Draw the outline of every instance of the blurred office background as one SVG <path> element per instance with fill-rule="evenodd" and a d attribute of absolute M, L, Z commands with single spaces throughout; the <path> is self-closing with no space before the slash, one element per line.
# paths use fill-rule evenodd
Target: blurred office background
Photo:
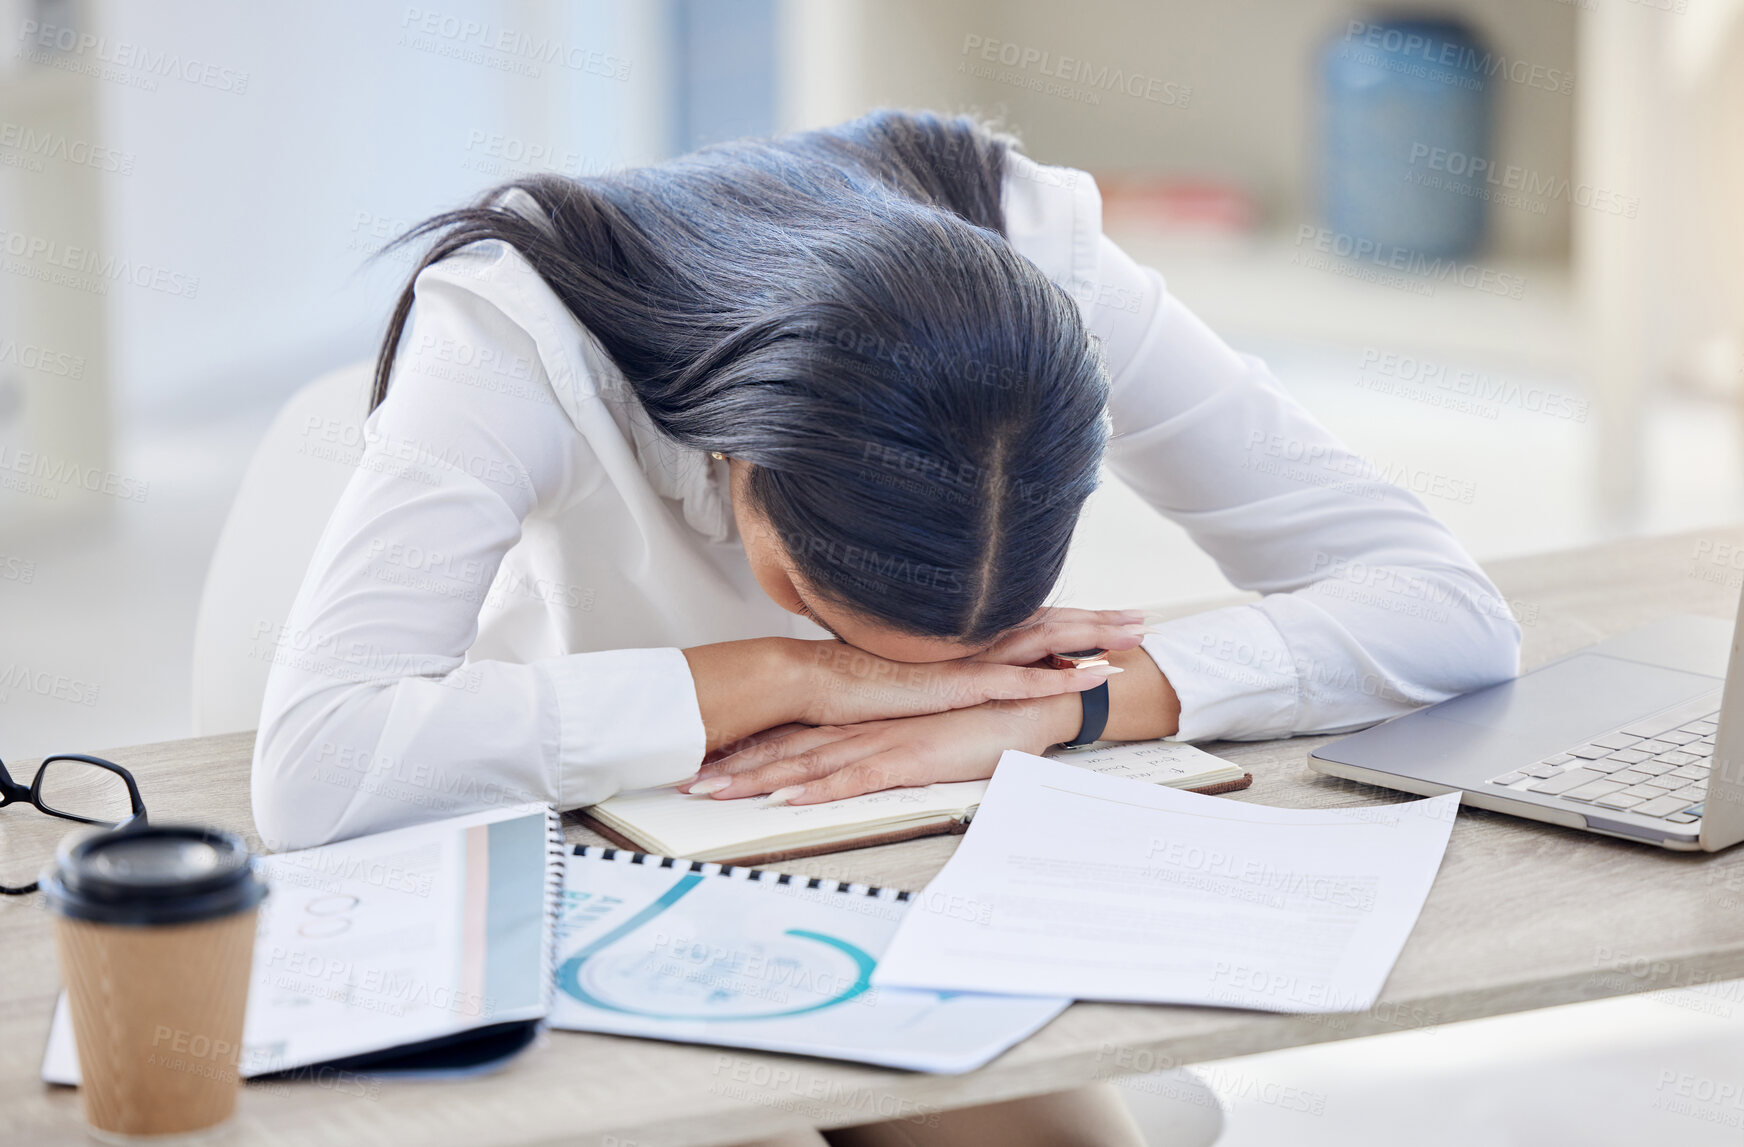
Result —
<path fill-rule="evenodd" d="M 0 0 L 0 560 L 0 753 L 12 759 L 189 736 L 191 635 L 206 566 L 249 455 L 283 401 L 317 374 L 370 356 L 407 261 L 365 257 L 406 225 L 526 170 L 585 175 L 666 156 L 715 139 L 826 124 L 883 104 L 995 116 L 1039 160 L 1091 170 L 1104 190 L 1106 229 L 1236 347 L 1264 355 L 1284 384 L 1350 443 L 1417 489 L 1481 560 L 1737 521 L 1744 513 L 1744 224 L 1744 0 L 1442 0 L 1377 8 L 1341 0 L 600 0 L 572 4 L 471 0 L 365 5 L 316 0 L 292 8 L 178 0 Z M 1675 1132 L 1684 1143 L 1736 1142 L 1738 1123 L 1672 1113 L 1664 1073 L 1739 1080 L 1739 993 L 1651 997 L 1233 1061 L 1207 1072 L 1231 1109 L 1229 1144 L 1544 1139 L 1613 1142 Z M 1111 481 L 1089 511 L 1061 600 L 1106 605 L 1201 599 L 1228 591 L 1211 562 Z M 1276 1100 L 1282 1086 L 1321 1097 L 1312 1112 Z M 1131 1089 L 1141 1111 L 1169 1086 L 1156 1077 Z"/>

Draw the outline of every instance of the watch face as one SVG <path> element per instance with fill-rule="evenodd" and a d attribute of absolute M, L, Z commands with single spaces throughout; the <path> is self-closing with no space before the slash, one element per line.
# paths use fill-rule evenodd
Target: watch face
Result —
<path fill-rule="evenodd" d="M 1108 650 L 1102 649 L 1090 649 L 1049 655 L 1048 661 L 1056 668 L 1071 668 L 1104 663 L 1103 658 Z"/>

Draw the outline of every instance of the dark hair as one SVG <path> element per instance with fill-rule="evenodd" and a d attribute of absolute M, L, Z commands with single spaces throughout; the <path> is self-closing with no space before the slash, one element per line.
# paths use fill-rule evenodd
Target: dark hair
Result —
<path fill-rule="evenodd" d="M 436 236 L 419 269 L 480 240 L 503 240 L 519 251 L 613 359 L 658 428 L 680 444 L 751 462 L 749 496 L 780 535 L 804 580 L 829 603 L 906 633 L 981 644 L 1020 623 L 1045 602 L 1060 573 L 1082 503 L 1095 486 L 1105 438 L 1106 379 L 1075 302 L 1005 240 L 1001 193 L 1009 139 L 968 118 L 881 111 L 830 129 L 712 146 L 661 164 L 583 179 L 534 174 L 494 189 L 473 206 L 435 216 L 395 241 Z M 371 409 L 382 401 L 414 294 L 410 282 L 401 294 L 378 357 Z M 548 218 L 532 220 L 496 202 L 511 187 L 528 193 Z"/>

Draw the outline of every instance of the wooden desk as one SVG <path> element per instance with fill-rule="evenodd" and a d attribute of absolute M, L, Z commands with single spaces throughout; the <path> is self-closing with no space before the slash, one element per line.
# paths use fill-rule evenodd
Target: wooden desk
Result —
<path fill-rule="evenodd" d="M 236 1141 L 252 1144 L 581 1144 L 616 1147 L 731 1143 L 797 1125 L 831 1126 L 907 1117 L 1205 1060 L 1744 975 L 1744 848 L 1717 855 L 1683 855 L 1474 810 L 1463 810 L 1427 905 L 1375 1009 L 1344 1016 L 1294 1016 L 1187 1007 L 1081 1004 L 978 1073 L 941 1078 L 802 1058 L 560 1032 L 495 1076 L 453 1083 L 382 1082 L 368 1086 L 250 1085 L 240 1101 Z M 1744 530 L 1721 530 L 1500 562 L 1491 571 L 1525 623 L 1527 666 L 1673 612 L 1733 616 L 1739 576 L 1725 547 L 1744 545 Z M 0 1116 L 8 1143 L 84 1143 L 76 1094 L 40 1084 L 37 1073 L 57 984 L 48 915 L 34 897 L 0 899 Z M 247 734 L 120 749 L 108 754 L 135 771 L 153 810 L 250 834 Z M 1322 738 L 1209 746 L 1255 773 L 1255 785 L 1237 798 L 1290 807 L 1346 806 L 1397 800 L 1397 794 L 1311 774 L 1304 757 Z M 912 888 L 920 888 L 951 854 L 957 838 L 941 837 L 792 863 L 789 870 Z M 45 857 L 59 829 L 45 817 L 0 811 L 0 855 L 36 848 Z"/>

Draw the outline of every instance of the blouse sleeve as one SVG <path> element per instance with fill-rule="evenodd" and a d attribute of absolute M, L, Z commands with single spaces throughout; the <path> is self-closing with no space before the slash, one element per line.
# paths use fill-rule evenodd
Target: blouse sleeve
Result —
<path fill-rule="evenodd" d="M 1472 558 L 1417 497 L 1348 449 L 1286 392 L 1260 359 L 1233 350 L 1167 291 L 1159 272 L 1140 266 L 1100 232 L 1100 201 L 1087 174 L 1023 162 L 1007 187 L 1008 224 L 1014 244 L 1073 294 L 1102 347 L 1111 382 L 1109 468 L 1162 514 L 1181 525 L 1237 588 L 1261 593 L 1260 600 L 1154 625 L 1143 643 L 1182 701 L 1179 740 L 1258 739 L 1352 729 L 1510 677 L 1517 671 L 1520 630 L 1506 602 Z"/>
<path fill-rule="evenodd" d="M 568 655 L 527 664 L 467 660 L 484 600 L 506 552 L 519 540 L 524 518 L 601 478 L 589 449 L 557 403 L 534 337 L 480 291 L 495 262 L 513 257 L 506 246 L 487 242 L 421 272 L 387 397 L 364 423 L 364 451 L 318 545 L 287 621 L 276 634 L 253 765 L 252 794 L 256 824 L 273 848 L 302 847 L 507 803 L 548 800 L 566 808 L 592 803 L 621 789 L 669 783 L 695 770 L 704 753 L 704 733 L 688 664 L 678 648 L 630 649 Z"/>

